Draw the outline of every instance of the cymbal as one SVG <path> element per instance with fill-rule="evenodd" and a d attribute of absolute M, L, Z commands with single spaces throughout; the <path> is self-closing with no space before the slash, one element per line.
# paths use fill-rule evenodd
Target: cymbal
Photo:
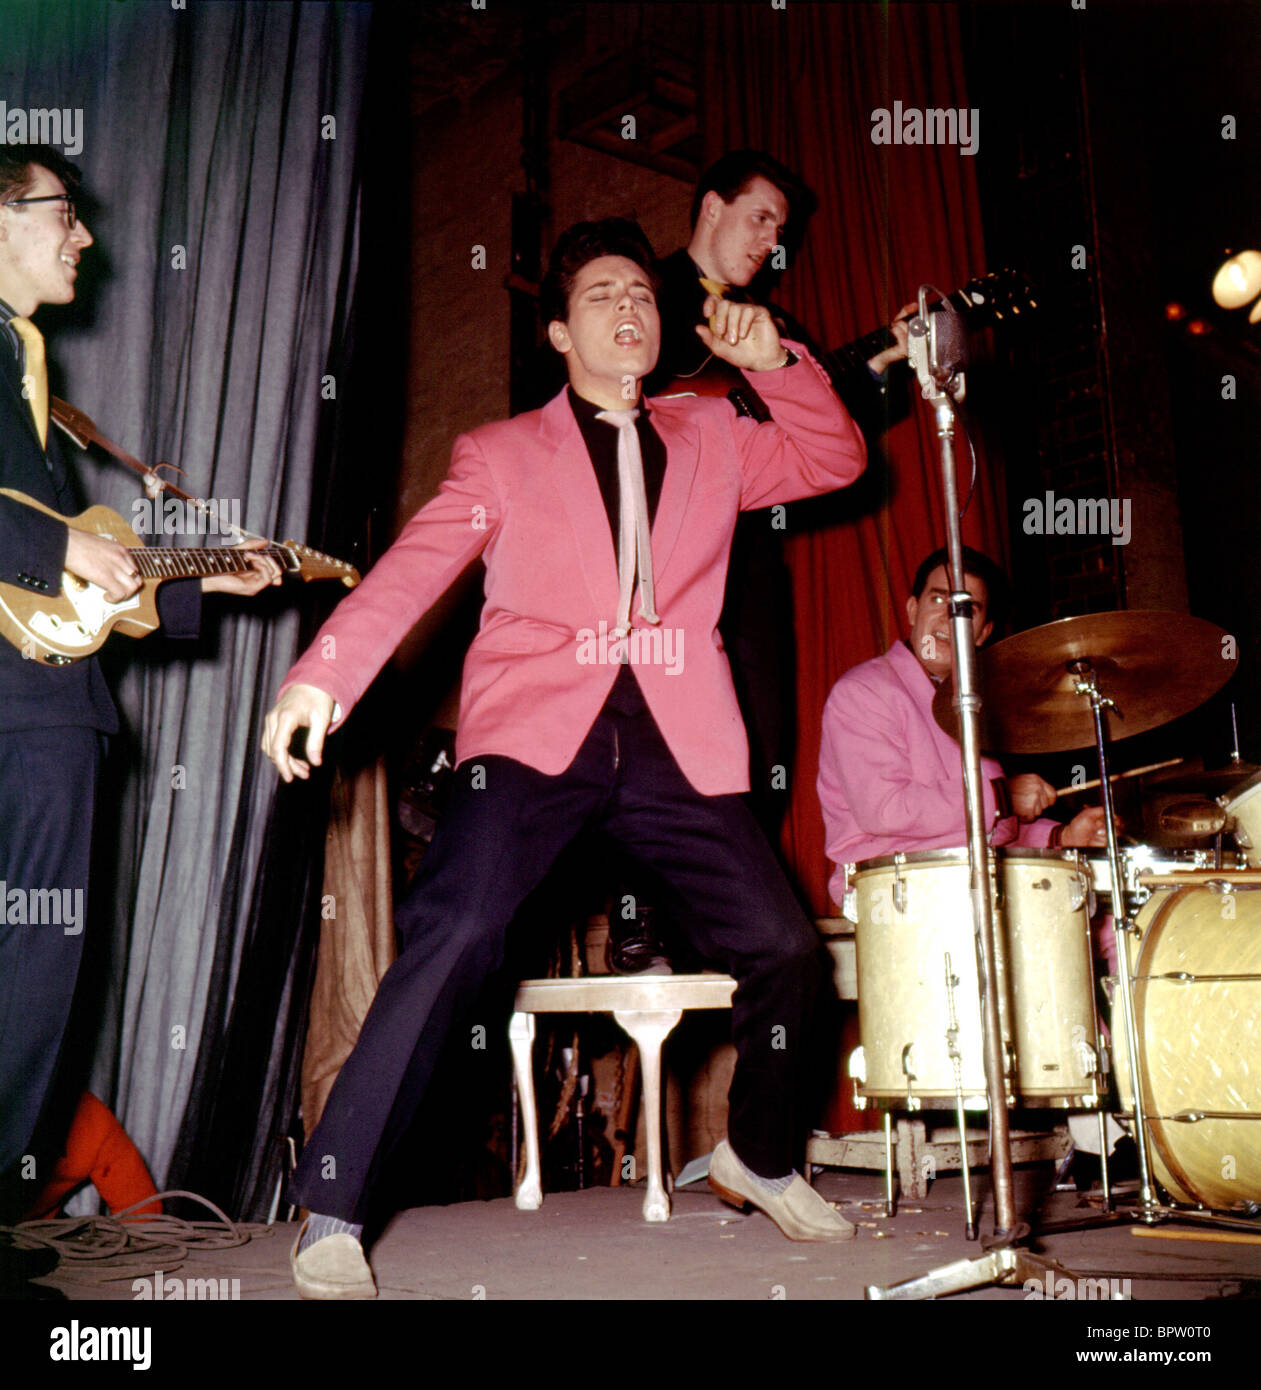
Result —
<path fill-rule="evenodd" d="M 1261 772 L 1261 767 L 1243 761 L 1220 768 L 1208 770 L 1178 770 L 1176 775 L 1163 778 L 1155 776 L 1146 785 L 1146 791 L 1150 794 L 1179 793 L 1198 793 L 1213 798 L 1229 793 Z"/>
<path fill-rule="evenodd" d="M 1081 615 L 1024 631 L 976 654 L 982 699 L 981 742 L 987 750 L 1029 753 L 1063 751 L 1094 745 L 1094 726 L 1088 699 L 1074 690 L 1079 675 L 1069 669 L 1071 663 L 1088 662 L 1102 694 L 1117 706 L 1106 712 L 1111 743 L 1164 724 L 1198 707 L 1222 686 L 1238 665 L 1224 657 L 1223 630 L 1204 620 L 1171 611 L 1137 610 Z M 957 738 L 953 676 L 941 684 L 933 700 L 933 716 L 944 730 Z"/>

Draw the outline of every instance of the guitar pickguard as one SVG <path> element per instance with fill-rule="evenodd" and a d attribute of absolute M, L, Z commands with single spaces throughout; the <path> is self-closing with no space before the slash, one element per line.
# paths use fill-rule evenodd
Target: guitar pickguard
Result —
<path fill-rule="evenodd" d="M 76 648 L 90 650 L 103 628 L 120 614 L 136 610 L 141 606 L 138 594 L 118 604 L 109 602 L 100 586 L 85 582 L 63 571 L 61 598 L 72 606 L 74 617 L 68 620 L 49 610 L 36 610 L 29 615 L 27 622 L 32 633 L 59 648 L 70 651 Z"/>

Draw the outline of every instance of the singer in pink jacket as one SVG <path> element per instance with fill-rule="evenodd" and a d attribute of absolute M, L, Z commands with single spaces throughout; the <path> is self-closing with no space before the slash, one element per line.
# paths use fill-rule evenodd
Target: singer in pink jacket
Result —
<path fill-rule="evenodd" d="M 387 974 L 296 1173 L 290 1196 L 313 1212 L 293 1253 L 295 1282 L 308 1298 L 373 1297 L 375 1288 L 359 1242 L 373 1187 L 417 1107 L 442 1044 L 502 959 L 505 933 L 517 907 L 579 830 L 595 824 L 672 885 L 690 906 L 689 929 L 699 955 L 737 977 L 732 1020 L 737 1062 L 729 1099 L 729 1136 L 711 1160 L 711 1180 L 726 1199 L 760 1205 L 792 1239 L 847 1239 L 854 1230 L 792 1170 L 812 1002 L 822 979 L 818 943 L 740 793 L 749 787 L 747 745 L 717 627 L 736 514 L 849 484 L 865 466 L 864 443 L 819 366 L 797 345 L 782 343 L 766 309 L 708 299 L 698 334 L 712 352 L 751 374 L 776 419 L 762 425 L 738 416 L 725 400 L 640 399 L 639 383 L 656 362 L 660 337 L 653 254 L 637 225 L 618 219 L 572 227 L 557 243 L 540 298 L 551 345 L 565 357 L 570 386 L 542 410 L 478 429 L 456 441 L 449 477 L 354 593 L 345 599 L 289 674 L 266 724 L 264 747 L 286 780 L 303 777 L 406 632 L 476 554 L 486 559 L 485 609 L 464 667 L 453 794 L 412 890 L 396 912 L 402 952 Z M 289 752 L 293 732 L 308 728 L 306 759 Z"/>

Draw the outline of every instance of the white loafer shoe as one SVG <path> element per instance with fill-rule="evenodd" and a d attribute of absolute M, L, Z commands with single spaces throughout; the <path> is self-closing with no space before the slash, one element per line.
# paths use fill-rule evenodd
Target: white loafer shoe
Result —
<path fill-rule="evenodd" d="M 316 1300 L 363 1300 L 377 1298 L 378 1291 L 359 1240 L 345 1232 L 326 1236 L 299 1253 L 299 1246 L 308 1224 L 304 1221 L 291 1252 L 290 1262 L 296 1288 L 302 1298 Z"/>
<path fill-rule="evenodd" d="M 727 1140 L 722 1140 L 711 1157 L 708 1180 L 711 1187 L 723 1200 L 741 1209 L 751 1205 L 766 1213 L 789 1239 L 804 1241 L 836 1241 L 853 1239 L 857 1228 L 845 1219 L 799 1175 L 794 1174 L 792 1184 L 781 1194 L 770 1194 L 758 1189 L 749 1179 Z"/>

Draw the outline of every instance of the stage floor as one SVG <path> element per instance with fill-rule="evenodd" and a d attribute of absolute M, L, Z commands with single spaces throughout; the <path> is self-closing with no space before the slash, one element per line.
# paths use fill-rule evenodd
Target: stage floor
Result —
<path fill-rule="evenodd" d="M 510 1199 L 406 1210 L 393 1218 L 370 1254 L 382 1300 L 597 1300 L 601 1299 L 814 1300 L 862 1299 L 867 1284 L 891 1284 L 982 1253 L 980 1243 L 966 1241 L 961 1220 L 962 1184 L 957 1175 L 936 1180 L 925 1200 L 905 1202 L 892 1220 L 883 1217 L 882 1178 L 827 1169 L 818 1176 L 818 1189 L 860 1226 L 854 1242 L 814 1245 L 789 1242 L 760 1212 L 743 1216 L 720 1202 L 703 1183 L 677 1191 L 670 1222 L 650 1226 L 641 1218 L 642 1187 L 602 1188 L 546 1195 L 540 1212 L 519 1212 Z M 1128 1280 L 1134 1300 L 1236 1299 L 1261 1297 L 1261 1246 L 1201 1239 L 1139 1238 L 1126 1225 L 1044 1237 L 1038 1247 L 1075 1274 L 1091 1280 Z M 164 1279 L 228 1281 L 221 1295 L 249 1300 L 296 1300 L 287 1263 L 296 1225 L 252 1226 L 249 1244 L 225 1251 L 193 1251 L 182 1264 L 163 1269 Z M 99 1267 L 82 1276 L 64 1263 L 46 1282 L 72 1300 L 136 1300 L 135 1280 L 156 1274 L 137 1265 L 105 1284 Z M 1016 1169 L 1018 1214 L 1041 1198 L 1045 1220 L 1065 1220 L 1087 1213 L 1080 1197 L 1048 1192 L 1052 1171 L 1048 1163 Z M 1041 1292 L 1017 1287 L 987 1287 L 956 1298 L 1023 1301 Z M 983 1240 L 993 1229 L 988 1200 L 980 1228 Z M 1159 1227 L 1202 1237 L 1201 1227 Z M 1099 1298 L 1098 1283 L 1072 1296 Z M 989 1187 L 984 1174 L 974 1179 L 974 1194 Z M 205 1284 L 187 1297 L 208 1297 Z"/>

